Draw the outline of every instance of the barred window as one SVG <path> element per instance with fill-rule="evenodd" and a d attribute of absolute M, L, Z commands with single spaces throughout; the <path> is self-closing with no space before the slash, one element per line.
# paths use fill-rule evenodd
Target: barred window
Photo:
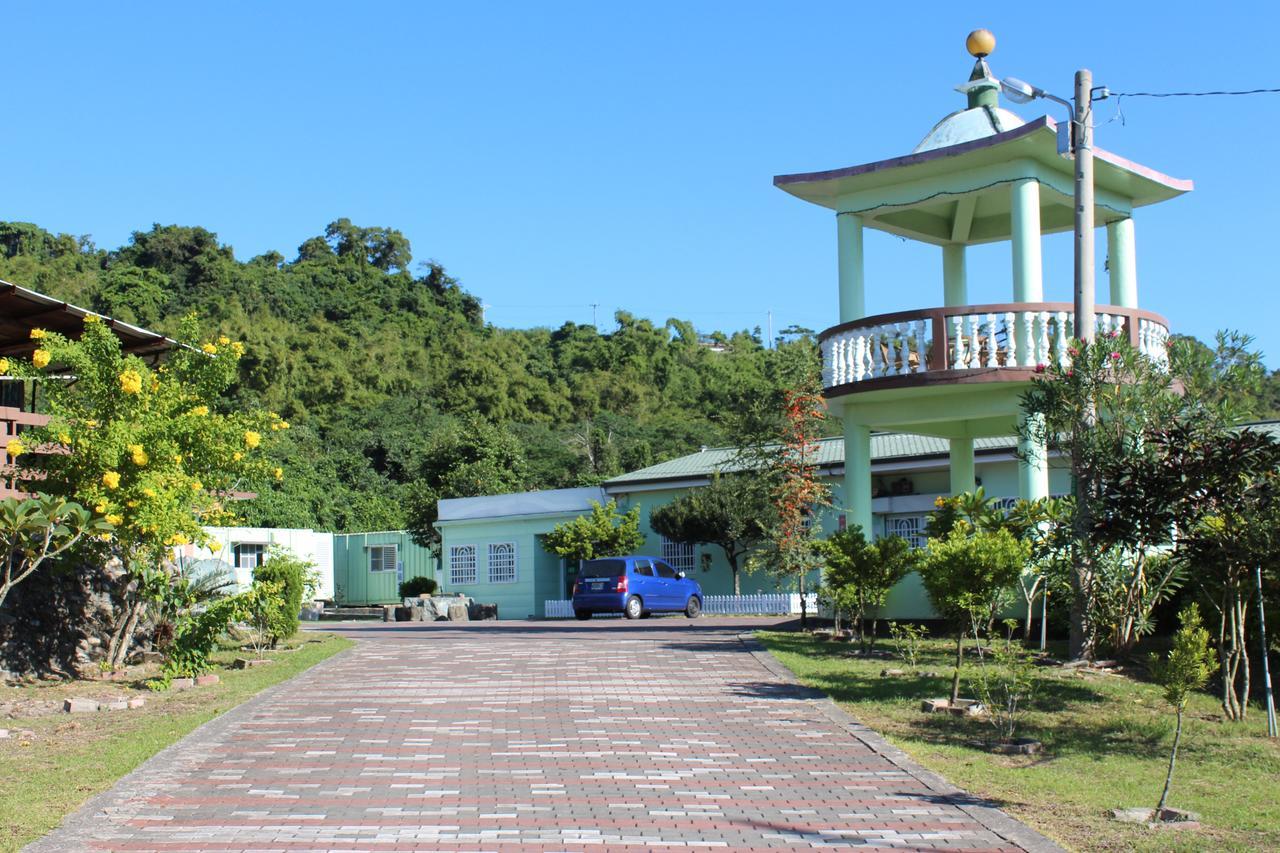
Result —
<path fill-rule="evenodd" d="M 926 539 L 924 517 L 919 515 L 899 515 L 886 518 L 886 535 L 903 537 L 914 548 L 923 548 L 926 544 Z"/>
<path fill-rule="evenodd" d="M 460 545 L 458 546 L 451 546 L 449 558 L 449 579 L 451 584 L 474 584 L 477 579 L 476 545 Z"/>
<path fill-rule="evenodd" d="M 695 570 L 696 560 L 693 545 L 672 541 L 664 537 L 662 545 L 662 558 L 676 570 L 691 574 Z"/>
<path fill-rule="evenodd" d="M 369 546 L 368 550 L 369 556 L 369 572 L 389 572 L 397 570 L 398 554 L 397 555 L 398 546 L 394 544 L 387 545 Z"/>
<path fill-rule="evenodd" d="M 239 543 L 234 546 L 234 555 L 236 567 L 243 570 L 252 570 L 262 565 L 265 559 L 266 545 L 257 543 Z"/>
<path fill-rule="evenodd" d="M 490 583 L 514 583 L 517 579 L 516 545 L 512 541 L 503 543 L 491 543 L 488 547 L 488 579 Z"/>

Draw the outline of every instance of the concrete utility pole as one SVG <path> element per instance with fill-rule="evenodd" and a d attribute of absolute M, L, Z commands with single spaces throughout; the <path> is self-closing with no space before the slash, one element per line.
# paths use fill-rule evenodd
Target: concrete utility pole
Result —
<path fill-rule="evenodd" d="M 1260 565 L 1255 567 L 1255 575 L 1258 595 L 1259 625 L 1265 692 L 1265 697 L 1269 737 L 1278 737 L 1277 720 L 1268 660 L 1270 652 L 1267 643 L 1265 621 L 1265 612 L 1261 570 Z"/>
<path fill-rule="evenodd" d="M 1072 145 L 1075 161 L 1075 176 L 1074 295 L 1075 333 L 1077 338 L 1086 343 L 1092 342 L 1095 336 L 1095 286 L 1094 231 L 1095 226 L 1092 109 L 1092 73 L 1085 68 L 1075 73 L 1075 118 L 1072 130 Z"/>

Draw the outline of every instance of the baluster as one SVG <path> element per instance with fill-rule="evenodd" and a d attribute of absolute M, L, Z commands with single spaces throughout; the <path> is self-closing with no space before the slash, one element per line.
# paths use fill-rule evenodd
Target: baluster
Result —
<path fill-rule="evenodd" d="M 957 314 L 946 318 L 951 328 L 949 336 L 952 348 L 952 357 L 948 367 L 952 369 L 963 368 L 966 363 L 965 352 L 965 341 L 962 328 L 963 318 Z"/>
<path fill-rule="evenodd" d="M 986 349 L 984 366 L 988 368 L 993 368 L 998 366 L 997 352 L 997 319 L 995 313 L 987 313 L 984 319 L 986 330 Z"/>
<path fill-rule="evenodd" d="M 880 376 L 889 376 L 894 369 L 893 334 L 892 324 L 886 324 L 879 327 L 877 351 L 881 360 Z"/>
<path fill-rule="evenodd" d="M 880 327 L 874 326 L 869 329 L 867 337 L 868 355 L 868 378 L 876 378 L 881 374 L 881 370 L 880 331 Z"/>
<path fill-rule="evenodd" d="M 885 376 L 894 376 L 898 374 L 897 353 L 896 324 L 886 324 L 884 328 L 884 352 L 886 360 L 885 367 Z"/>
<path fill-rule="evenodd" d="M 1044 310 L 1036 313 L 1037 346 L 1034 361 L 1035 365 L 1047 364 L 1050 358 L 1049 313 Z"/>
<path fill-rule="evenodd" d="M 829 388 L 838 383 L 835 380 L 835 366 L 833 362 L 833 351 L 838 346 L 839 340 L 837 339 L 824 341 L 820 347 L 822 358 L 822 368 L 821 375 L 822 383 L 824 388 Z"/>
<path fill-rule="evenodd" d="M 980 336 L 981 324 L 980 316 L 975 315 L 967 315 L 966 320 L 969 330 L 969 359 L 966 366 L 970 368 L 980 368 L 981 340 Z"/>
<path fill-rule="evenodd" d="M 894 323 L 897 361 L 897 375 L 905 375 L 910 373 L 909 356 L 909 339 L 907 335 L 905 323 Z"/>
<path fill-rule="evenodd" d="M 1060 311 L 1055 313 L 1056 327 L 1056 331 L 1054 345 L 1055 350 L 1054 357 L 1059 366 L 1065 367 L 1067 363 L 1067 331 L 1068 317 L 1067 312 Z"/>
<path fill-rule="evenodd" d="M 914 321 L 914 333 L 917 358 L 915 372 L 924 373 L 928 367 L 927 363 L 926 326 L 927 321 L 922 319 Z"/>
<path fill-rule="evenodd" d="M 1002 353 L 1003 357 L 1003 367 L 1013 367 L 1017 365 L 1016 354 L 1016 316 L 1014 312 L 1005 312 L 1003 315 L 1005 342 Z"/>

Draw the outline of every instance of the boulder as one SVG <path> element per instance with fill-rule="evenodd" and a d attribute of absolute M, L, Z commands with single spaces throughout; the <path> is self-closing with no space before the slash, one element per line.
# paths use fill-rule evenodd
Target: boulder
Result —
<path fill-rule="evenodd" d="M 137 698 L 128 699 L 127 705 L 129 709 L 138 709 L 145 706 L 146 702 L 144 698 L 139 697 Z"/>
<path fill-rule="evenodd" d="M 183 677 L 181 678 L 173 678 L 170 683 L 171 689 L 182 690 L 192 688 L 195 684 L 194 678 L 188 677 Z"/>
<path fill-rule="evenodd" d="M 215 674 L 206 674 L 195 677 L 195 686 L 205 686 L 219 683 L 220 677 Z"/>
<path fill-rule="evenodd" d="M 396 613 L 398 608 L 394 605 L 385 605 L 383 608 L 383 622 L 392 622 L 396 621 Z"/>
<path fill-rule="evenodd" d="M 247 669 L 253 667 L 270 664 L 274 662 L 271 658 L 236 658 L 233 663 L 233 667 L 237 669 Z"/>
<path fill-rule="evenodd" d="M 111 699 L 99 703 L 99 710 L 111 710 L 109 711 L 125 710 L 129 707 L 126 699 Z"/>
<path fill-rule="evenodd" d="M 449 604 L 447 612 L 448 621 L 454 622 L 463 621 L 469 621 L 469 609 L 467 603 L 459 600 Z"/>
<path fill-rule="evenodd" d="M 496 604 L 489 604 L 473 603 L 468 606 L 468 615 L 470 620 L 475 621 L 488 621 L 497 620 L 498 616 L 498 608 Z"/>
<path fill-rule="evenodd" d="M 411 607 L 399 606 L 394 607 L 394 620 L 397 622 L 404 622 L 411 621 L 413 615 Z"/>

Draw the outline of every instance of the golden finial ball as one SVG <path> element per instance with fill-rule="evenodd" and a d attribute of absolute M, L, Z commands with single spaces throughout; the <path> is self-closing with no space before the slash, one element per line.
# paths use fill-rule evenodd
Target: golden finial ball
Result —
<path fill-rule="evenodd" d="M 995 37 L 988 29 L 977 29 L 968 34 L 966 41 L 966 48 L 971 55 L 978 58 L 984 58 L 994 52 L 996 41 Z"/>

